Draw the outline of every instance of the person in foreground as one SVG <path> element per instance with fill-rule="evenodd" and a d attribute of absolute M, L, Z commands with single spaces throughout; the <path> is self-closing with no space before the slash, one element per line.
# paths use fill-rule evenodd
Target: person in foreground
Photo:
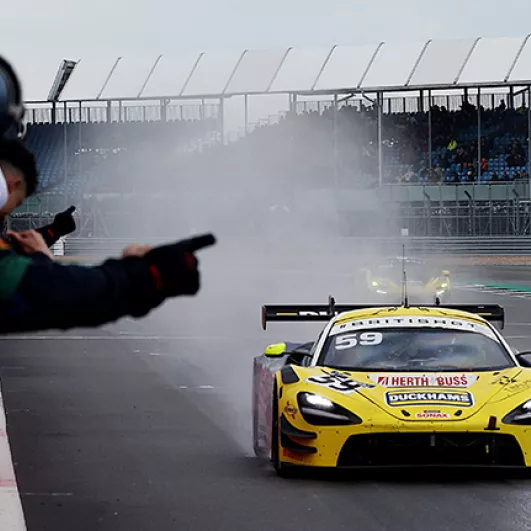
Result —
<path fill-rule="evenodd" d="M 55 262 L 46 242 L 41 234 L 35 231 L 26 231 L 21 233 L 7 232 L 10 243 L 0 239 L 0 333 L 11 333 L 80 327 L 94 327 L 115 321 L 124 316 L 143 317 L 170 297 L 195 295 L 200 289 L 200 276 L 195 252 L 216 242 L 214 236 L 209 234 L 154 248 L 141 245 L 132 246 L 125 250 L 122 259 L 110 259 L 98 266 L 63 265 Z M 0 143 L 0 163 L 8 189 L 7 201 L 0 210 L 1 217 L 8 215 L 36 190 L 38 177 L 34 157 L 20 141 L 5 140 Z"/>

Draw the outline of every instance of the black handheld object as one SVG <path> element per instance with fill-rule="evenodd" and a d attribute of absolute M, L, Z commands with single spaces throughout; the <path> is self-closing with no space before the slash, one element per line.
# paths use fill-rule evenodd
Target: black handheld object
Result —
<path fill-rule="evenodd" d="M 0 138 L 23 138 L 25 131 L 23 121 L 25 110 L 23 102 L 22 91 L 19 80 L 13 68 L 5 59 L 0 56 Z"/>
<path fill-rule="evenodd" d="M 180 242 L 180 247 L 186 252 L 194 253 L 200 250 L 213 245 L 216 243 L 216 239 L 214 235 L 210 233 L 209 233 L 189 238 Z"/>

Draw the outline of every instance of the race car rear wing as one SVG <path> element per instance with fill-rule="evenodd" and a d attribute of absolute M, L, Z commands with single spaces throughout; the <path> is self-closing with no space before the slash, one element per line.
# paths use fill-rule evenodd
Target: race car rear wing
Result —
<path fill-rule="evenodd" d="M 337 314 L 348 311 L 385 307 L 385 305 L 369 304 L 364 305 L 348 304 L 340 304 L 336 305 L 333 297 L 330 297 L 328 305 L 315 305 L 311 304 L 293 305 L 263 305 L 261 311 L 262 327 L 265 331 L 267 327 L 267 322 L 276 321 L 308 322 L 315 321 L 328 321 Z M 417 307 L 428 308 L 435 308 L 464 311 L 465 312 L 475 314 L 490 322 L 496 323 L 503 330 L 505 322 L 505 313 L 503 307 L 496 305 L 445 304 L 444 306 L 436 305 L 420 305 Z"/>

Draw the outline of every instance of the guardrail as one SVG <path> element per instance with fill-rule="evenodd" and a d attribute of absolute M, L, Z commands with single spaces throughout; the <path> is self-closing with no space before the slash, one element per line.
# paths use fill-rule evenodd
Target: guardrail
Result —
<path fill-rule="evenodd" d="M 377 238 L 358 237 L 325 239 L 321 237 L 315 239 L 295 240 L 266 239 L 262 240 L 221 240 L 217 249 L 229 252 L 251 250 L 258 255 L 276 253 L 281 257 L 283 253 L 298 254 L 302 256 L 306 254 L 330 258 L 347 253 L 366 254 L 373 252 L 381 252 L 400 255 L 402 251 L 402 245 L 406 245 L 406 254 L 413 255 L 505 256 L 531 256 L 531 237 L 411 237 Z M 136 240 L 130 239 L 92 239 L 64 238 L 64 256 L 79 256 L 96 257 L 119 256 L 122 250 Z M 165 243 L 169 240 L 156 238 L 147 242 L 154 245 Z"/>

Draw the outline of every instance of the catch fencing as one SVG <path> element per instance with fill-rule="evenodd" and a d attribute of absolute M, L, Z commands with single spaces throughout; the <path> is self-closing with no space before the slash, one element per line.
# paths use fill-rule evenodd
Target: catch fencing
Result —
<path fill-rule="evenodd" d="M 248 240 L 237 240 L 223 241 L 215 248 L 224 254 L 236 252 L 240 254 L 247 252 L 269 259 L 276 257 L 280 263 L 288 256 L 292 259 L 297 258 L 302 262 L 307 260 L 328 262 L 333 269 L 333 260 L 350 255 L 364 256 L 394 254 L 400 256 L 404 250 L 406 255 L 425 256 L 435 255 L 470 256 L 531 256 L 531 236 L 517 237 L 406 237 L 384 238 L 364 238 L 360 237 L 328 239 L 323 241 L 302 240 L 282 241 L 272 239 L 256 241 Z M 127 239 L 64 238 L 64 256 L 77 257 L 103 258 L 110 256 L 119 256 L 124 248 L 135 241 Z M 155 239 L 147 242 L 154 245 L 168 242 L 167 240 Z"/>

